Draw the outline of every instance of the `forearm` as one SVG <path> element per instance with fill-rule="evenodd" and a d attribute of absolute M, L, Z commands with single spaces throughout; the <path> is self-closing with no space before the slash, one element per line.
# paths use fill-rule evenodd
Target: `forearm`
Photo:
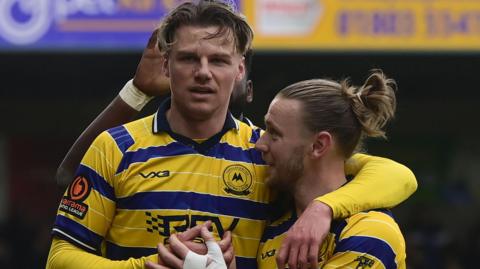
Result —
<path fill-rule="evenodd" d="M 361 154 L 357 154 L 346 169 L 350 169 L 354 171 L 360 169 L 352 181 L 335 191 L 315 199 L 328 205 L 332 208 L 334 218 L 343 218 L 362 211 L 379 208 L 390 208 L 406 200 L 417 189 L 417 183 L 414 175 L 410 169 L 403 165 L 388 159 Z"/>
<path fill-rule="evenodd" d="M 56 175 L 56 182 L 59 187 L 64 188 L 72 181 L 76 170 L 83 156 L 92 142 L 101 132 L 118 125 L 120 125 L 130 121 L 139 113 L 127 104 L 118 95 L 109 105 L 86 129 L 77 139 L 64 158 L 57 170 Z"/>
<path fill-rule="evenodd" d="M 47 262 L 46 269 L 61 269 L 65 268 L 72 269 L 88 269 L 95 268 L 110 269 L 108 268 L 117 269 L 136 269 L 145 268 L 145 262 L 148 260 L 157 263 L 157 255 L 153 255 L 136 259 L 132 258 L 124 261 L 113 261 L 105 258 L 85 251 L 77 247 L 66 241 L 54 237 L 51 247 Z"/>

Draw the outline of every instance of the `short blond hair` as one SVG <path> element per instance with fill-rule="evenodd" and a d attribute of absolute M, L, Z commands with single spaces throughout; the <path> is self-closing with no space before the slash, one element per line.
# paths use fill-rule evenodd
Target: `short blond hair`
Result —
<path fill-rule="evenodd" d="M 233 7 L 224 2 L 201 0 L 196 3 L 190 2 L 186 2 L 180 5 L 169 13 L 163 20 L 160 26 L 158 39 L 160 51 L 168 54 L 174 41 L 176 30 L 183 26 L 219 26 L 219 31 L 208 38 L 213 38 L 231 33 L 234 39 L 234 43 L 236 51 L 243 55 L 250 49 L 253 38 L 253 31 L 246 21 L 243 15 L 235 11 Z"/>

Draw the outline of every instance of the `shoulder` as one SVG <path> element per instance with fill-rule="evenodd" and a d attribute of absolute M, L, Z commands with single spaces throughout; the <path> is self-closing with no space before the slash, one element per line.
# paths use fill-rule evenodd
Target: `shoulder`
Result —
<path fill-rule="evenodd" d="M 121 152 L 125 152 L 133 145 L 139 142 L 145 137 L 151 137 L 153 133 L 152 130 L 153 119 L 154 115 L 152 115 L 122 125 L 111 128 L 102 133 L 99 138 L 104 140 L 109 139 L 114 141 L 118 148 Z"/>
<path fill-rule="evenodd" d="M 295 215 L 293 211 L 289 211 L 285 213 L 285 214 L 273 221 L 266 227 L 262 236 L 261 242 L 265 242 L 269 240 L 273 239 L 287 232 L 292 225 L 294 224 L 297 219 L 296 213 Z"/>
<path fill-rule="evenodd" d="M 241 140 L 241 141 L 246 142 L 249 144 L 254 145 L 257 141 L 263 132 L 263 130 L 255 125 L 246 123 L 242 121 L 235 119 L 236 122 L 238 127 L 237 130 L 238 135 Z"/>
<path fill-rule="evenodd" d="M 135 140 L 146 136 L 150 136 L 153 135 L 153 125 L 154 115 L 150 115 L 150 116 L 145 117 L 125 124 L 120 126 L 116 127 L 117 130 L 123 130 L 124 128 L 124 135 L 128 134 L 129 135 Z M 109 130 L 110 133 L 114 133 L 115 129 L 115 128 L 113 128 Z"/>
<path fill-rule="evenodd" d="M 347 219 L 347 225 L 343 231 L 345 236 L 350 235 L 360 235 L 362 230 L 366 237 L 368 235 L 380 237 L 388 241 L 398 241 L 398 239 L 403 238 L 401 231 L 398 225 L 394 219 L 393 215 L 390 210 L 381 210 L 373 210 L 365 212 L 361 212 L 353 215 Z"/>
<path fill-rule="evenodd" d="M 371 211 L 358 213 L 350 217 L 343 222 L 344 227 L 337 237 L 337 241 L 335 249 L 335 253 L 350 252 L 361 253 L 365 253 L 379 261 L 387 268 L 397 268 L 396 265 L 404 263 L 405 257 L 405 241 L 398 225 L 393 218 L 392 214 L 387 210 L 373 210 Z"/>

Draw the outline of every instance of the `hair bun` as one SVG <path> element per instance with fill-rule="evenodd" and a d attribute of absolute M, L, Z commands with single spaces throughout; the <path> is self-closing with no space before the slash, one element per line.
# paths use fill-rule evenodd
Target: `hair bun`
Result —
<path fill-rule="evenodd" d="M 351 99 L 352 109 L 361 125 L 365 135 L 372 137 L 385 137 L 385 133 L 382 129 L 386 124 L 390 120 L 394 117 L 396 106 L 396 99 L 395 95 L 396 85 L 395 81 L 386 77 L 381 70 L 373 70 L 372 72 L 363 85 L 357 88 L 349 87 L 345 90 L 346 95 Z"/>

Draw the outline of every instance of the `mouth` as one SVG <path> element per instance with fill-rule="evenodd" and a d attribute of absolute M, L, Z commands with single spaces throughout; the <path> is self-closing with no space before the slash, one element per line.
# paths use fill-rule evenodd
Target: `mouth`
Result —
<path fill-rule="evenodd" d="M 272 161 L 268 160 L 270 159 L 264 154 L 266 153 L 262 153 L 262 159 L 264 160 L 265 164 L 269 166 L 270 167 L 274 165 Z"/>
<path fill-rule="evenodd" d="M 200 95 L 207 94 L 211 94 L 215 93 L 214 89 L 213 89 L 209 87 L 199 86 L 195 86 L 197 87 L 192 87 L 188 90 L 191 92 L 195 94 L 202 94 Z"/>

